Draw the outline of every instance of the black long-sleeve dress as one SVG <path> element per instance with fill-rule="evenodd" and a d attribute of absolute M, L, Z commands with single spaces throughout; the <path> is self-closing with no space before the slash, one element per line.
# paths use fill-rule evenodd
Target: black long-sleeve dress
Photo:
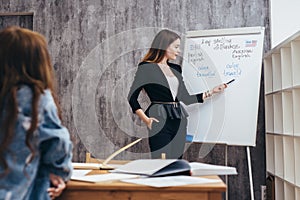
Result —
<path fill-rule="evenodd" d="M 141 108 L 141 107 L 138 101 L 138 97 L 142 88 L 146 92 L 151 102 L 151 104 L 145 112 L 148 117 L 153 117 L 159 120 L 159 122 L 153 121 L 151 131 L 149 128 L 149 142 L 152 158 L 161 158 L 161 153 L 165 153 L 167 158 L 181 158 L 184 150 L 185 141 L 187 124 L 187 113 L 179 102 L 181 101 L 187 105 L 195 103 L 203 103 L 202 93 L 194 95 L 189 94 L 186 88 L 183 80 L 181 67 L 177 64 L 169 63 L 170 68 L 179 81 L 179 85 L 177 95 L 174 101 L 167 79 L 157 63 L 142 62 L 139 65 L 128 95 L 128 100 L 133 112 Z"/>

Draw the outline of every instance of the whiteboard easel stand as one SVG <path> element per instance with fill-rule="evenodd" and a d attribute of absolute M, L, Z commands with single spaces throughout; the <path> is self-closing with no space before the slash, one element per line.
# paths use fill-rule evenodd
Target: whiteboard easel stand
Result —
<path fill-rule="evenodd" d="M 228 155 L 228 146 L 229 145 L 225 144 L 225 166 L 228 166 L 228 159 L 227 161 Z M 225 175 L 225 182 L 227 186 L 226 189 L 226 200 L 228 200 L 228 175 Z"/>
<path fill-rule="evenodd" d="M 253 182 L 252 173 L 251 160 L 250 149 L 248 145 L 246 149 L 247 151 L 248 168 L 249 173 L 250 187 L 251 200 L 254 200 L 254 195 Z M 228 146 L 229 145 L 225 144 L 225 166 L 228 166 Z M 228 176 L 228 175 L 225 175 L 225 182 L 228 187 Z M 224 199 L 228 200 L 228 188 L 227 186 L 226 188 L 226 198 Z"/>
<path fill-rule="evenodd" d="M 195 88 L 199 89 L 199 80 L 197 75 L 191 76 L 189 75 L 195 73 L 195 67 L 188 71 L 189 67 L 184 67 L 184 65 L 188 65 L 189 60 L 188 57 L 190 51 L 191 55 L 196 55 L 194 51 L 198 52 L 201 57 L 199 57 L 200 61 L 195 60 L 198 66 L 209 66 L 213 70 L 217 69 L 221 72 L 224 70 L 223 60 L 217 59 L 213 62 L 212 60 L 213 52 L 220 50 L 219 46 L 212 46 L 201 43 L 206 40 L 209 44 L 212 40 L 217 38 L 221 43 L 234 41 L 242 47 L 255 47 L 257 51 L 253 52 L 253 56 L 259 58 L 255 61 L 259 61 L 255 65 L 260 66 L 254 69 L 258 71 L 250 71 L 253 73 L 253 77 L 248 75 L 241 78 L 242 82 L 247 81 L 252 86 L 254 77 L 256 79 L 257 88 L 260 84 L 261 72 L 261 62 L 263 51 L 264 27 L 242 27 L 244 28 L 217 29 L 193 31 L 188 31 L 186 35 L 185 48 L 184 58 L 188 58 L 183 60 L 183 76 L 190 77 L 190 90 L 191 92 L 194 83 Z M 249 145 L 248 143 L 243 145 L 247 147 L 247 152 L 248 166 L 251 200 L 254 200 L 254 192 L 253 185 L 251 161 Z M 246 134 L 252 137 L 248 139 L 253 141 L 253 136 L 255 140 L 256 134 L 256 129 L 253 131 L 249 130 L 250 134 Z M 210 77 L 217 81 L 221 77 L 221 80 L 227 80 L 226 77 L 220 76 L 223 73 L 219 73 L 220 77 L 215 77 L 215 74 Z M 244 60 L 244 64 L 239 66 L 244 66 L 253 65 L 253 61 L 247 59 L 248 63 Z M 228 133 L 232 133 L 232 129 L 228 125 L 227 129 L 223 129 L 223 132 Z M 200 67 L 197 72 L 203 73 L 205 76 L 207 72 L 205 68 L 201 69 Z M 232 58 L 232 51 L 228 51 L 224 56 L 225 57 Z M 227 137 L 221 138 L 220 141 L 229 142 L 227 139 L 233 137 L 229 135 Z M 234 112 L 230 112 L 229 118 L 237 119 Z M 227 165 L 227 145 L 225 148 L 225 164 Z M 257 106 L 257 102 L 251 101 L 253 106 Z M 237 98 L 231 98 L 232 102 L 236 102 Z M 228 189 L 226 189 L 226 199 L 228 199 Z M 206 127 L 199 123 L 196 124 L 200 127 Z M 232 59 L 230 59 L 225 63 L 232 63 Z M 244 127 L 240 126 L 240 130 L 244 132 Z M 202 88 L 206 88 L 206 86 L 203 82 Z M 241 145 L 238 140 L 235 145 Z M 259 100 L 259 93 L 257 93 L 257 100 Z M 240 94 L 237 90 L 235 94 L 239 95 Z M 234 123 L 232 128 L 236 128 L 235 123 Z M 240 112 L 237 108 L 235 111 L 238 113 Z M 249 117 L 251 112 L 251 115 L 253 110 L 249 111 Z M 243 88 L 245 87 L 237 87 L 234 89 Z M 225 37 L 231 38 L 228 41 Z M 235 131 L 238 135 L 240 131 Z M 226 185 L 228 180 L 226 175 Z M 257 123 L 257 117 L 254 122 Z M 252 37 L 248 39 L 248 35 Z M 238 62 L 235 59 L 234 62 Z M 205 122 L 201 120 L 200 122 Z M 248 115 L 248 113 L 244 115 Z"/>
<path fill-rule="evenodd" d="M 248 167 L 249 174 L 250 186 L 251 200 L 254 200 L 254 193 L 253 184 L 252 171 L 251 162 L 250 149 L 248 145 L 246 150 L 247 150 Z"/>

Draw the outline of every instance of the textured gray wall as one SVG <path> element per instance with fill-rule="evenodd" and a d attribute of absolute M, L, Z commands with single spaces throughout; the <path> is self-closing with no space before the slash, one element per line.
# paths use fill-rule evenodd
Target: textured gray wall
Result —
<path fill-rule="evenodd" d="M 103 158 L 119 147 L 131 141 L 136 137 L 146 137 L 146 129 L 131 113 L 126 100 L 126 96 L 138 61 L 145 52 L 156 32 L 163 27 L 176 31 L 183 36 L 186 31 L 204 29 L 262 26 L 266 27 L 265 52 L 270 48 L 269 11 L 269 0 L 122 0 L 87 0 L 83 1 L 77 0 L 51 0 L 47 1 L 41 0 L 24 1 L 20 0 L 0 0 L 0 12 L 34 12 L 33 23 L 33 29 L 45 35 L 48 40 L 54 66 L 56 70 L 59 87 L 59 94 L 63 112 L 63 121 L 70 131 L 74 145 L 74 161 L 84 161 L 86 149 L 96 157 Z M 246 152 L 246 147 L 229 146 L 228 151 L 228 165 L 238 167 L 239 176 L 229 176 L 229 199 L 250 199 L 250 191 Z M 265 156 L 263 78 L 262 80 L 257 135 L 257 146 L 251 150 L 255 195 L 255 199 L 260 199 L 260 185 L 265 184 Z M 185 154 L 185 158 L 191 161 L 195 160 L 218 164 L 225 164 L 225 145 L 216 145 L 208 156 L 200 159 L 198 154 L 201 144 L 192 144 Z M 125 159 L 148 158 L 147 140 L 143 141 L 116 158 Z"/>

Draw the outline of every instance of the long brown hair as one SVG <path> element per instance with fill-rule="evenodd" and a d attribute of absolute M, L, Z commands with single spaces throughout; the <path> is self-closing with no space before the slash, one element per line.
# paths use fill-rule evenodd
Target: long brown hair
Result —
<path fill-rule="evenodd" d="M 20 27 L 13 26 L 5 29 L 0 32 L 0 112 L 0 131 L 2 140 L 0 146 L 0 164 L 6 169 L 4 174 L 8 173 L 8 166 L 6 161 L 4 158 L 4 153 L 12 141 L 14 135 L 16 122 L 18 111 L 18 106 L 16 96 L 18 88 L 22 85 L 26 85 L 30 87 L 33 93 L 32 103 L 31 105 L 32 109 L 31 124 L 30 128 L 26 131 L 26 144 L 32 153 L 29 162 L 31 162 L 35 154 L 35 150 L 31 143 L 34 131 L 36 130 L 38 122 L 38 104 L 40 96 L 44 91 L 46 89 L 50 89 L 55 100 L 58 108 L 60 111 L 56 98 L 57 100 L 54 90 L 54 73 L 49 54 L 45 38 L 40 34 Z"/>
<path fill-rule="evenodd" d="M 155 36 L 155 37 L 152 42 L 151 47 L 146 54 L 142 60 L 142 62 L 153 62 L 157 63 L 161 61 L 163 59 L 167 49 L 171 43 L 173 43 L 175 40 L 180 39 L 180 36 L 174 32 L 166 29 L 162 30 Z"/>

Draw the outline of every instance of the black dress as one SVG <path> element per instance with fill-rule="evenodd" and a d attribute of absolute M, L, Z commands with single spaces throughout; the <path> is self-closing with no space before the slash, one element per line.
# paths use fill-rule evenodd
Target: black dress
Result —
<path fill-rule="evenodd" d="M 165 76 L 157 63 L 142 62 L 139 65 L 128 95 L 128 100 L 133 112 L 141 108 L 141 107 L 137 99 L 142 88 L 146 92 L 151 102 L 151 104 L 144 113 L 149 117 L 153 117 L 159 120 L 159 122 L 153 121 L 151 131 L 149 128 L 149 144 L 152 158 L 161 158 L 161 153 L 165 153 L 167 159 L 181 158 L 184 150 L 187 128 L 187 113 L 178 101 L 181 101 L 187 105 L 195 103 L 203 103 L 202 93 L 194 95 L 189 94 L 185 86 L 182 75 L 182 71 L 180 66 L 172 63 L 168 63 L 173 73 L 177 78 L 179 82 L 178 92 L 175 101 L 174 100 L 167 80 Z"/>

